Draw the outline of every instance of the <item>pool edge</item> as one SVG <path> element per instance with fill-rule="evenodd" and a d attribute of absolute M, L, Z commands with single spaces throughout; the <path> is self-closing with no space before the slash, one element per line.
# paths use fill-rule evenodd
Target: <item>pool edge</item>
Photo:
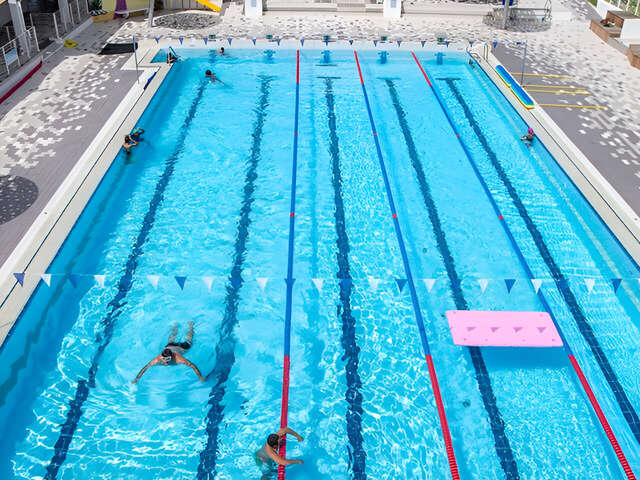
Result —
<path fill-rule="evenodd" d="M 471 50 L 474 60 L 484 71 L 495 86 L 504 96 L 525 122 L 534 129 L 536 135 L 577 188 L 627 252 L 637 264 L 640 264 L 640 217 L 620 194 L 567 135 L 536 102 L 536 108 L 526 109 L 503 83 L 494 68 L 501 63 L 491 52 L 483 51 L 484 46 L 480 45 Z"/>
<path fill-rule="evenodd" d="M 140 72 L 139 79 L 130 89 L 75 164 L 73 168 L 36 218 L 0 269 L 0 347 L 5 342 L 26 304 L 41 280 L 41 276 L 53 260 L 116 157 L 121 147 L 120 138 L 134 127 L 168 74 L 172 66 L 162 63 L 150 63 L 156 50 L 149 42 L 145 47 L 140 41 L 138 68 Z M 137 67 L 132 54 L 121 69 L 133 70 Z M 25 274 L 21 284 L 13 273 Z M 155 81 L 147 82 L 155 74 Z"/>

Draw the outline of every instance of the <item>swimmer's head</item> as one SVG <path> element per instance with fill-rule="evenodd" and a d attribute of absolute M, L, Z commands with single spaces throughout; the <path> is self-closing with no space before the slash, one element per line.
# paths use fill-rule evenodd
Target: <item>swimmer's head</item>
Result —
<path fill-rule="evenodd" d="M 213 73 L 209 70 L 206 70 L 205 75 L 207 76 L 211 76 L 212 74 Z"/>
<path fill-rule="evenodd" d="M 528 129 L 528 134 L 532 135 L 534 132 L 532 128 L 530 126 Z"/>
<path fill-rule="evenodd" d="M 162 351 L 161 356 L 161 360 L 166 364 L 168 364 L 173 358 L 174 353 L 171 349 L 167 348 L 166 348 Z"/>
<path fill-rule="evenodd" d="M 220 53 L 223 54 L 224 54 L 225 50 L 224 47 L 221 47 L 220 49 Z"/>
<path fill-rule="evenodd" d="M 276 434 L 270 434 L 267 439 L 267 444 L 273 448 L 275 448 L 274 449 L 279 447 L 280 437 Z"/>
<path fill-rule="evenodd" d="M 125 135 L 124 140 L 125 142 L 130 143 L 132 141 L 130 135 Z"/>

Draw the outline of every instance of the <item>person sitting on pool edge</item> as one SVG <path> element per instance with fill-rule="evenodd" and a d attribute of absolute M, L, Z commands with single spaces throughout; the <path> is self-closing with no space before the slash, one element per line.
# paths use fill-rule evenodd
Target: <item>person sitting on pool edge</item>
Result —
<path fill-rule="evenodd" d="M 123 147 L 126 152 L 126 153 L 130 153 L 132 147 L 138 145 L 138 142 L 131 137 L 131 135 L 125 135 L 124 140 Z"/>
<path fill-rule="evenodd" d="M 521 140 L 526 143 L 528 142 L 532 142 L 535 136 L 533 129 L 530 127 L 529 127 L 526 135 L 523 136 L 522 135 Z"/>
<path fill-rule="evenodd" d="M 197 367 L 183 356 L 183 353 L 191 348 L 193 336 L 193 322 L 189 322 L 189 330 L 186 337 L 186 341 L 178 343 L 175 342 L 178 328 L 177 322 L 174 326 L 168 339 L 168 343 L 161 353 L 143 367 L 132 382 L 135 385 L 150 366 L 159 365 L 165 366 L 181 364 L 186 365 L 193 369 L 196 374 L 201 381 L 206 381 Z"/>
<path fill-rule="evenodd" d="M 259 450 L 255 452 L 254 457 L 257 465 L 264 469 L 265 467 L 270 470 L 275 466 L 274 464 L 286 466 L 293 464 L 303 464 L 302 459 L 288 459 L 282 458 L 279 454 L 279 448 L 283 438 L 287 434 L 295 436 L 299 443 L 304 440 L 298 433 L 287 427 L 283 427 L 276 432 L 268 436 L 266 442 Z"/>

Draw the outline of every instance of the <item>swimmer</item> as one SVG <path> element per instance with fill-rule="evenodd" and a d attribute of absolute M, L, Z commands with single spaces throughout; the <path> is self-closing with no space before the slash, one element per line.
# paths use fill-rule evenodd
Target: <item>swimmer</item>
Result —
<path fill-rule="evenodd" d="M 183 356 L 183 353 L 191 348 L 193 337 L 193 322 L 189 322 L 189 329 L 185 342 L 175 343 L 178 327 L 177 322 L 174 326 L 168 339 L 168 342 L 162 352 L 141 369 L 132 383 L 136 384 L 141 377 L 149 367 L 156 365 L 167 366 L 181 364 L 186 365 L 193 369 L 196 374 L 201 381 L 206 381 L 197 367 Z"/>
<path fill-rule="evenodd" d="M 145 130 L 139 127 L 137 127 L 131 132 L 130 136 L 134 141 L 139 142 L 141 139 L 142 141 L 141 137 L 145 132 Z"/>
<path fill-rule="evenodd" d="M 210 70 L 206 70 L 205 75 L 205 76 L 213 82 L 215 83 L 216 81 L 222 83 L 224 83 Z"/>
<path fill-rule="evenodd" d="M 275 464 L 285 466 L 293 464 L 303 464 L 303 461 L 299 459 L 286 459 L 281 457 L 278 452 L 283 436 L 289 434 L 295 436 L 299 443 L 304 439 L 297 433 L 288 427 L 284 427 L 274 433 L 269 435 L 265 443 L 254 455 L 256 464 L 267 474 L 274 470 Z M 266 475 L 262 478 L 268 477 Z M 264 470 L 270 470 L 267 472 Z"/>
<path fill-rule="evenodd" d="M 137 141 L 133 139 L 131 135 L 125 135 L 124 140 L 123 147 L 126 152 L 126 153 L 130 153 L 132 147 L 138 145 Z"/>
<path fill-rule="evenodd" d="M 225 54 L 225 50 L 224 47 L 221 47 L 218 52 L 219 54 L 223 55 Z"/>
<path fill-rule="evenodd" d="M 167 54 L 167 58 L 166 63 L 170 63 L 168 64 L 174 63 L 177 59 L 177 57 L 173 54 L 171 50 L 169 50 Z"/>
<path fill-rule="evenodd" d="M 535 136 L 533 129 L 530 127 L 529 127 L 526 135 L 525 135 L 521 137 L 521 141 L 526 142 L 524 143 L 532 142 Z"/>

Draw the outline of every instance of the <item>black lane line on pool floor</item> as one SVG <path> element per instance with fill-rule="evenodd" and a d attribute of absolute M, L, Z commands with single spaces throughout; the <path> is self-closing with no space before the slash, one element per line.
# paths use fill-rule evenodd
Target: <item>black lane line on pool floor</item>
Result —
<path fill-rule="evenodd" d="M 346 226 L 344 203 L 342 191 L 342 177 L 340 167 L 340 153 L 335 110 L 335 99 L 333 89 L 333 77 L 322 77 L 325 81 L 325 96 L 328 113 L 328 117 L 332 178 L 335 208 L 334 216 L 335 220 L 338 271 L 337 276 L 339 281 L 340 297 L 340 305 L 337 312 L 342 321 L 342 334 L 341 343 L 344 353 L 347 388 L 345 396 L 348 406 L 346 414 L 347 428 L 347 435 L 351 444 L 350 455 L 354 480 L 363 480 L 367 479 L 366 470 L 366 453 L 363 447 L 362 426 L 362 402 L 363 396 L 361 392 L 362 384 L 358 369 L 360 349 L 356 340 L 356 320 L 352 314 L 351 301 L 351 295 L 353 284 L 350 272 L 349 253 L 350 249 Z"/>
<path fill-rule="evenodd" d="M 523 220 L 541 256 L 548 268 L 556 285 L 571 313 L 581 334 L 589 346 L 608 384 L 613 392 L 617 402 L 636 440 L 640 443 L 640 419 L 618 379 L 606 355 L 587 320 L 585 315 L 561 270 L 555 261 L 540 232 L 528 213 L 518 193 L 488 142 L 468 105 L 453 80 L 440 78 L 448 85 L 463 110 L 465 116 L 472 128 L 495 170 L 510 196 L 520 216 Z"/>
<path fill-rule="evenodd" d="M 462 290 L 460 278 L 456 270 L 455 261 L 449 247 L 439 214 L 423 169 L 403 107 L 401 103 L 393 80 L 385 79 L 397 116 L 417 179 L 433 230 L 439 252 L 443 260 L 448 276 L 455 305 L 458 310 L 468 310 L 468 305 Z M 515 458 L 505 431 L 505 424 L 498 406 L 491 382 L 481 351 L 479 347 L 468 347 L 484 406 L 488 414 L 493 435 L 495 448 L 503 470 L 507 479 L 512 480 L 520 478 Z"/>
<path fill-rule="evenodd" d="M 201 454 L 197 475 L 198 480 L 213 479 L 216 475 L 216 465 L 220 425 L 224 416 L 224 407 L 222 403 L 226 390 L 226 384 L 235 360 L 236 338 L 233 333 L 238 321 L 239 292 L 243 284 L 242 272 L 247 248 L 252 207 L 254 200 L 255 182 L 258 176 L 257 170 L 261 156 L 261 147 L 270 91 L 270 85 L 274 77 L 262 76 L 259 101 L 255 109 L 256 117 L 251 137 L 252 142 L 245 179 L 242 202 L 237 227 L 237 233 L 234 246 L 233 264 L 226 289 L 225 310 L 221 324 L 219 338 L 215 348 L 215 366 L 207 378 L 213 378 L 215 383 L 211 390 L 208 403 L 210 407 L 206 419 L 207 442 Z"/>
<path fill-rule="evenodd" d="M 167 159 L 163 173 L 158 181 L 140 230 L 127 260 L 124 273 L 119 279 L 117 292 L 107 306 L 108 312 L 101 322 L 104 328 L 102 332 L 97 334 L 96 341 L 99 345 L 97 350 L 93 357 L 86 379 L 79 379 L 75 395 L 70 402 L 66 420 L 61 429 L 59 437 L 54 446 L 55 453 L 46 469 L 45 480 L 56 479 L 59 468 L 65 461 L 69 446 L 83 412 L 82 407 L 88 397 L 90 388 L 95 387 L 95 380 L 101 357 L 112 338 L 115 324 L 122 311 L 121 308 L 128 304 L 125 300 L 133 285 L 133 277 L 138 266 L 138 260 L 143 252 L 143 247 L 147 240 L 154 223 L 157 211 L 163 199 L 166 188 L 174 172 L 175 165 L 184 145 L 189 126 L 194 118 L 197 107 L 201 100 L 207 82 L 202 82 L 191 105 L 181 128 L 174 153 Z"/>

